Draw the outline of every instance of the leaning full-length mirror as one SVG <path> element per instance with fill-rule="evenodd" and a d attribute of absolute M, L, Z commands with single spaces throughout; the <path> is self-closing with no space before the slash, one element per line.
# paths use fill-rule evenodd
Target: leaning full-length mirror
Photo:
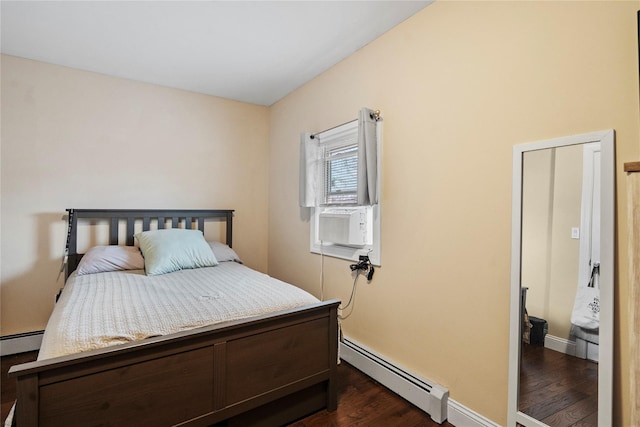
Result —
<path fill-rule="evenodd" d="M 508 426 L 564 426 L 576 424 L 587 426 L 607 426 L 611 424 L 614 272 L 614 130 L 604 131 L 514 146 L 513 169 L 512 245 L 511 281 L 509 395 Z"/>

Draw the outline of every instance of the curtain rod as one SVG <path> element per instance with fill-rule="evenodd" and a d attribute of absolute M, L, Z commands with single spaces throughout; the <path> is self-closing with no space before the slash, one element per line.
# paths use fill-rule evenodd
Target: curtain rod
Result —
<path fill-rule="evenodd" d="M 320 134 L 337 128 L 353 122 L 358 120 L 359 119 L 355 119 L 351 120 L 324 130 L 311 135 L 310 136 L 311 139 L 313 139 Z M 381 119 L 380 114 L 380 110 L 375 110 L 374 112 L 370 114 L 370 118 L 376 121 L 378 121 Z"/>

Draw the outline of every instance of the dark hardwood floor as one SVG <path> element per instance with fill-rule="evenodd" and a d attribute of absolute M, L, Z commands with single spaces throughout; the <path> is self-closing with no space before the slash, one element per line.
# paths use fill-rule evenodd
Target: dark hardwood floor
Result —
<path fill-rule="evenodd" d="M 379 384 L 347 363 L 343 362 L 338 367 L 338 409 L 333 412 L 321 411 L 289 425 L 295 427 L 343 427 L 347 426 L 386 427 L 398 426 L 407 427 L 434 427 L 438 426 L 453 427 L 450 423 L 437 424 L 425 413 L 394 393 Z"/>
<path fill-rule="evenodd" d="M 450 423 L 437 424 L 425 413 L 349 365 L 343 362 L 338 367 L 338 409 L 333 412 L 321 411 L 291 424 L 294 427 L 344 427 L 348 426 L 387 427 L 397 426 L 408 427 L 434 427 L 438 426 L 453 427 Z M 38 352 L 30 352 L 17 355 L 1 357 L 2 382 L 1 387 L 1 399 L 2 407 L 1 414 L 3 424 L 15 398 L 15 382 L 6 376 L 10 366 L 35 360 Z"/>
<path fill-rule="evenodd" d="M 524 344 L 522 350 L 522 358 L 520 378 L 519 410 L 553 427 L 584 427 L 597 426 L 597 387 L 598 367 L 597 363 L 581 359 L 548 349 L 541 346 L 534 346 Z"/>

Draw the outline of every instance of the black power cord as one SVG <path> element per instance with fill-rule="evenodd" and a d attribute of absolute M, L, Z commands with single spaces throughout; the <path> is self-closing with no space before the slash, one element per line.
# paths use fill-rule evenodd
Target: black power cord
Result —
<path fill-rule="evenodd" d="M 351 293 L 349 300 L 343 308 L 342 306 L 338 307 L 339 311 L 340 311 L 338 317 L 341 321 L 347 318 L 353 313 L 353 306 L 350 312 L 345 315 L 341 314 L 354 303 L 355 299 L 356 287 L 358 278 L 361 272 L 366 275 L 367 279 L 369 282 L 372 280 L 374 273 L 374 268 L 370 261 L 369 257 L 366 255 L 360 255 L 359 260 L 357 264 L 351 264 L 350 268 L 352 272 L 356 272 Z"/>
<path fill-rule="evenodd" d="M 359 273 L 360 271 L 367 272 L 366 275 L 368 281 L 371 281 L 373 277 L 375 271 L 373 266 L 370 261 L 369 257 L 366 255 L 360 255 L 358 264 L 351 264 L 350 267 L 351 271 L 355 271 Z"/>

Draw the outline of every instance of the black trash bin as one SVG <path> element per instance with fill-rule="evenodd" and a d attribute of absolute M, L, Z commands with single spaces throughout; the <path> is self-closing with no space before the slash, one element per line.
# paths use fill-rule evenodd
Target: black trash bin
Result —
<path fill-rule="evenodd" d="M 548 325 L 547 320 L 532 316 L 529 316 L 529 321 L 532 326 L 530 333 L 530 344 L 533 345 L 544 346 L 545 337 L 548 331 Z"/>

